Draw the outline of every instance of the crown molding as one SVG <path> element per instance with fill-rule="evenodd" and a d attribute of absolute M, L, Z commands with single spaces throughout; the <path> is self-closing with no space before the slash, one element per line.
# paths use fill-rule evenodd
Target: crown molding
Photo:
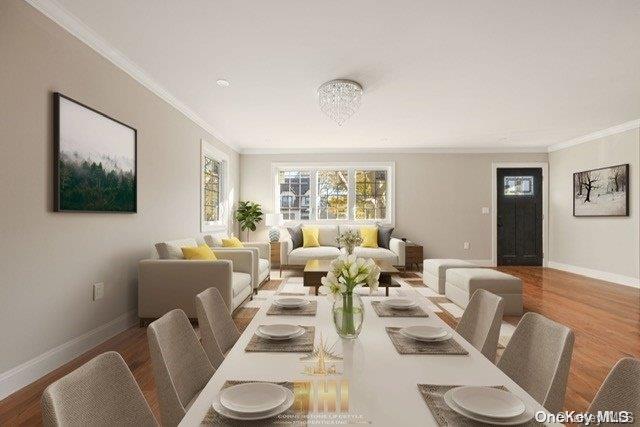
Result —
<path fill-rule="evenodd" d="M 192 121 L 221 142 L 239 153 L 242 149 L 238 145 L 225 140 L 214 128 L 195 112 L 147 74 L 144 70 L 111 45 L 80 20 L 54 0 L 24 0 L 29 4 L 42 13 L 69 33 L 115 65 Z"/>
<path fill-rule="evenodd" d="M 548 148 L 548 152 L 552 152 L 567 148 L 591 141 L 637 128 L 640 128 L 640 119 L 637 119 L 595 132 L 563 142 L 551 145 Z"/>
<path fill-rule="evenodd" d="M 298 147 L 270 148 L 246 148 L 242 150 L 241 154 L 246 155 L 291 154 L 492 154 L 515 153 L 547 153 L 547 147 L 540 147 L 433 147 L 355 147 L 303 148 Z"/>

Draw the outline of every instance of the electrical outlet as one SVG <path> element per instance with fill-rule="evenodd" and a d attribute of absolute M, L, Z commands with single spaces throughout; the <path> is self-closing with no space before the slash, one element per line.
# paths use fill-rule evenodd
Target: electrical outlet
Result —
<path fill-rule="evenodd" d="M 463 248 L 466 250 L 470 249 L 470 242 L 464 242 Z"/>
<path fill-rule="evenodd" d="M 98 283 L 93 284 L 93 300 L 95 301 L 103 298 L 104 294 L 104 282 L 100 282 Z"/>
<path fill-rule="evenodd" d="M 482 207 L 482 214 L 486 215 L 490 213 L 490 208 L 488 207 Z"/>

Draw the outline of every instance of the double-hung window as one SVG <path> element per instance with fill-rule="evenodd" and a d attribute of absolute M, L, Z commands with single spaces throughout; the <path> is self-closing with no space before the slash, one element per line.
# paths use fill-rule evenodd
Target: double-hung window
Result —
<path fill-rule="evenodd" d="M 346 223 L 379 222 L 389 224 L 393 224 L 393 195 L 394 163 L 371 163 L 325 164 L 305 163 L 297 164 L 273 164 L 275 182 L 275 202 L 274 211 L 282 214 L 285 222 L 329 222 Z"/>

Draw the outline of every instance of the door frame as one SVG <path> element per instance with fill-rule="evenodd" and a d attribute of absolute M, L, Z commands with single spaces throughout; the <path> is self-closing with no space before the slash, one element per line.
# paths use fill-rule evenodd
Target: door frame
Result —
<path fill-rule="evenodd" d="M 491 243 L 492 251 L 491 266 L 497 267 L 497 170 L 503 168 L 542 168 L 542 211 L 543 215 L 542 222 L 542 247 L 543 253 L 542 266 L 547 267 L 549 255 L 548 250 L 548 190 L 549 186 L 548 169 L 548 162 L 497 162 L 492 163 L 491 180 L 492 207 L 491 212 Z"/>

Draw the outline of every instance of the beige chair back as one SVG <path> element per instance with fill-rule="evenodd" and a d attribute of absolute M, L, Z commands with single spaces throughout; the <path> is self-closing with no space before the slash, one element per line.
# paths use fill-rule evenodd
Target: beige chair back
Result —
<path fill-rule="evenodd" d="M 163 425 L 177 425 L 184 416 L 189 405 L 205 386 L 215 371 L 208 359 L 185 313 L 176 308 L 150 324 L 147 331 L 151 359 Z"/>
<path fill-rule="evenodd" d="M 96 357 L 47 387 L 42 396 L 42 408 L 43 424 L 47 426 L 73 425 L 110 426 L 158 426 L 154 416 L 131 372 L 118 352 L 106 352 Z"/>
<path fill-rule="evenodd" d="M 503 298 L 483 289 L 478 289 L 474 293 L 466 308 L 462 317 L 456 328 L 457 332 L 477 349 L 486 357 L 494 363 L 495 359 L 504 309 L 504 302 Z"/>
<path fill-rule="evenodd" d="M 563 407 L 574 341 L 574 334 L 569 328 L 536 313 L 528 312 L 523 316 L 497 365 L 505 373 L 537 401 L 552 413 L 560 412 Z"/>
<path fill-rule="evenodd" d="M 626 358 L 619 360 L 608 375 L 597 393 L 588 410 L 589 413 L 595 414 L 599 411 L 611 411 L 618 412 L 627 411 L 633 413 L 636 421 L 640 421 L 640 359 Z"/>
<path fill-rule="evenodd" d="M 209 288 L 196 296 L 196 308 L 203 346 L 213 366 L 217 368 L 224 358 L 224 356 L 233 346 L 241 335 L 233 320 L 229 310 L 217 288 Z"/>

